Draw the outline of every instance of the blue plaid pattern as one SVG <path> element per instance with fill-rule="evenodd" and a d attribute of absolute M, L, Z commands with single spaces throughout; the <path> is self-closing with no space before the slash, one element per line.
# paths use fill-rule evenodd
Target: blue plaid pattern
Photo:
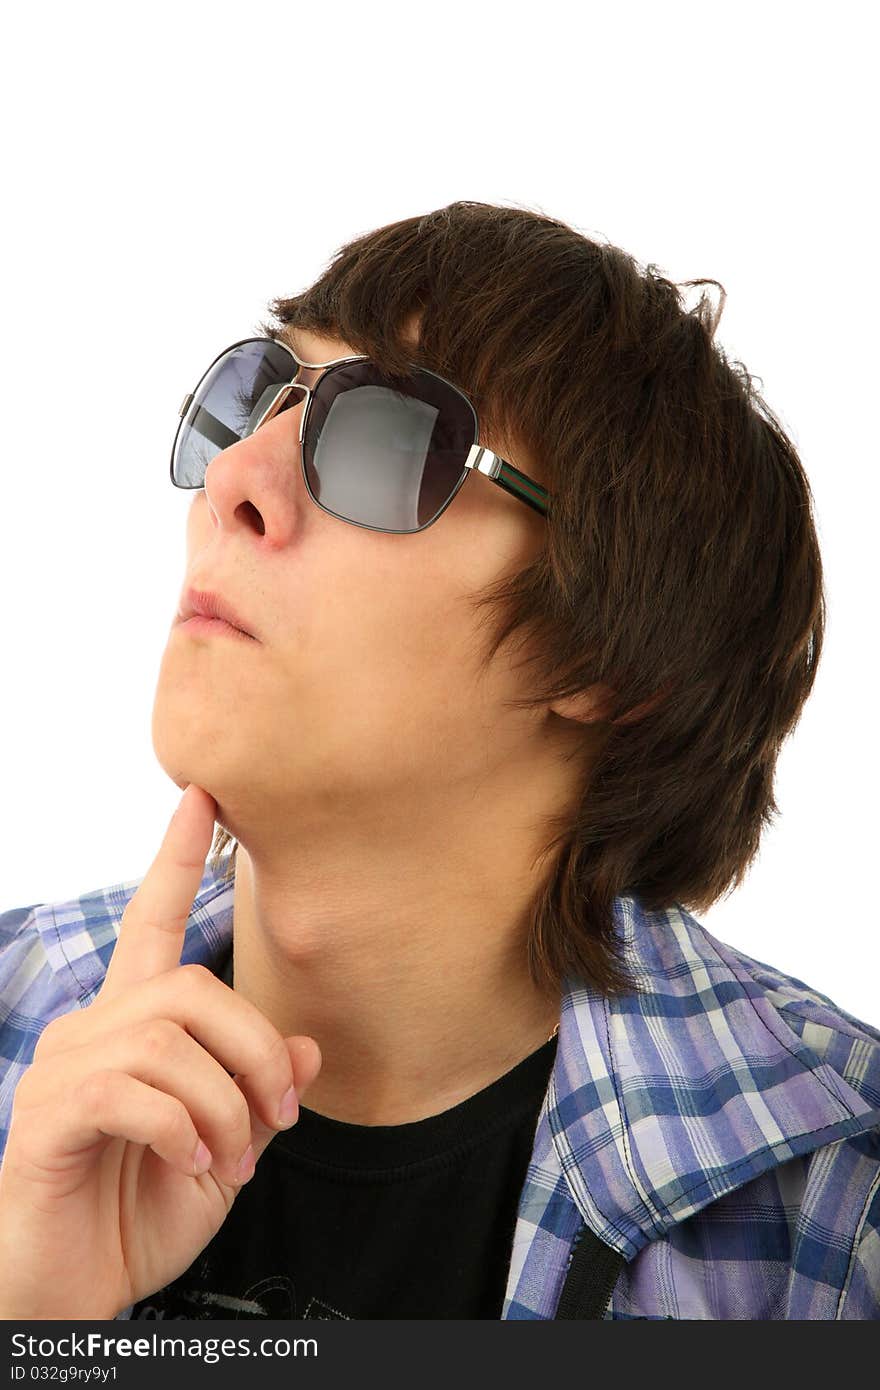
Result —
<path fill-rule="evenodd" d="M 615 900 L 616 926 L 641 989 L 611 1001 L 579 980 L 565 980 L 556 1054 L 519 1203 L 502 1319 L 553 1319 L 575 1244 L 586 1227 L 626 1259 L 604 1314 L 607 1319 L 880 1319 L 880 1030 L 849 1015 L 825 995 L 716 939 L 681 906 L 647 913 L 634 896 Z M 0 914 L 0 1157 L 5 1147 L 14 1092 L 48 1020 L 92 1001 L 104 977 L 124 909 L 142 879 L 102 888 L 63 903 L 33 905 Z M 233 885 L 220 882 L 220 870 L 206 869 L 187 924 L 181 963 L 200 962 L 218 971 L 232 941 Z"/>

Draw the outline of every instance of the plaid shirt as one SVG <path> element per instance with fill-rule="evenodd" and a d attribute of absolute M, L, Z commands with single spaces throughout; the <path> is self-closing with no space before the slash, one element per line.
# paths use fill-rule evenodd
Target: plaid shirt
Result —
<path fill-rule="evenodd" d="M 538 1122 L 516 1219 L 502 1319 L 546 1319 L 584 1314 L 557 1312 L 578 1245 L 587 1271 L 596 1250 L 621 1260 L 598 1304 L 607 1319 L 880 1319 L 880 1030 L 858 1020 L 805 984 L 718 941 L 682 907 L 648 913 L 629 895 L 615 900 L 616 923 L 642 990 L 612 1001 L 577 980 L 565 980 L 556 1055 Z M 49 1019 L 92 1002 L 103 980 L 124 910 L 141 879 L 97 890 L 63 903 L 33 905 L 0 914 L 0 1157 L 5 1147 L 15 1086 L 31 1061 L 37 1038 Z M 180 963 L 200 962 L 219 973 L 232 945 L 233 886 L 207 868 L 187 925 Z"/>

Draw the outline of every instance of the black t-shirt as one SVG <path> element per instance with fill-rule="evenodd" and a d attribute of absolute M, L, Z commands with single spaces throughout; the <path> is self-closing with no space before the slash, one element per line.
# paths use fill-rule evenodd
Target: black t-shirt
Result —
<path fill-rule="evenodd" d="M 499 1319 L 502 1311 L 518 1206 L 557 1043 L 555 1036 L 512 1069 L 460 1104 L 414 1123 L 391 1126 L 365 1126 L 339 1122 L 300 1105 L 297 1124 L 272 1139 L 219 1231 L 186 1271 L 166 1287 L 133 1305 L 132 1319 L 400 1319 Z M 219 978 L 232 983 L 232 954 Z"/>

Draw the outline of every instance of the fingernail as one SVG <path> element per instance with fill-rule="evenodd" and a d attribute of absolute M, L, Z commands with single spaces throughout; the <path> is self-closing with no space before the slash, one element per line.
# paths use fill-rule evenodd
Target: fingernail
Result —
<path fill-rule="evenodd" d="M 252 1176 L 255 1169 L 255 1162 L 253 1148 L 250 1144 L 237 1165 L 236 1176 L 236 1181 L 242 1183 L 246 1181 Z"/>
<path fill-rule="evenodd" d="M 294 1122 L 298 1116 L 298 1102 L 295 1087 L 291 1086 L 283 1096 L 279 1109 L 279 1122 L 283 1125 L 287 1126 Z"/>

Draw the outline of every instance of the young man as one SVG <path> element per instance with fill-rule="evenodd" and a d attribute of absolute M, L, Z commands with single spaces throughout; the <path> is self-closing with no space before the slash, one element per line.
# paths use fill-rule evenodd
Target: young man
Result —
<path fill-rule="evenodd" d="M 152 724 L 157 759 L 186 795 L 145 879 L 0 915 L 0 1137 L 0 1313 L 8 1317 L 563 1318 L 868 1318 L 880 1316 L 880 1034 L 810 987 L 714 939 L 691 914 L 742 879 L 772 811 L 774 762 L 813 685 L 824 625 L 821 564 L 806 480 L 790 440 L 717 345 L 706 299 L 690 312 L 667 280 L 547 217 L 485 204 L 463 203 L 383 228 L 343 248 L 314 287 L 273 304 L 273 323 L 220 355 L 184 402 L 172 457 L 172 482 L 192 489 L 183 593 L 162 660 Z M 66 1260 L 96 1271 L 87 1288 L 60 1291 L 48 1271 Z"/>

